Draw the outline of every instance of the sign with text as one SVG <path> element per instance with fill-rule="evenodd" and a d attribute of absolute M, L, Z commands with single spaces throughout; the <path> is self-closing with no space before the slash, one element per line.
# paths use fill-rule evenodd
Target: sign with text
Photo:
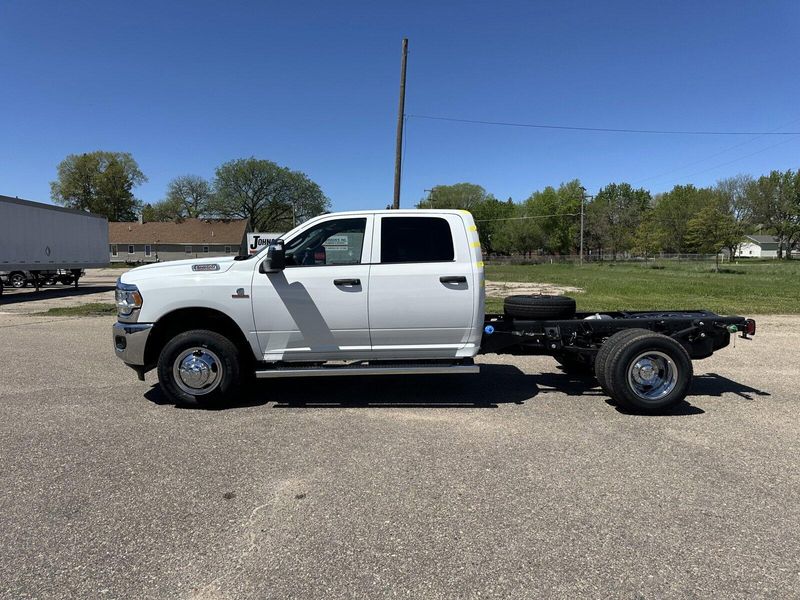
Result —
<path fill-rule="evenodd" d="M 271 244 L 278 240 L 283 235 L 283 233 L 247 233 L 247 246 L 249 255 L 254 255 L 261 251 Z"/>

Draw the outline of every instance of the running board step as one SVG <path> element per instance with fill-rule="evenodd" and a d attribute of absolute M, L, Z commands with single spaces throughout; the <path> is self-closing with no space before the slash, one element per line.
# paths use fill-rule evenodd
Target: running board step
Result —
<path fill-rule="evenodd" d="M 440 365 L 420 366 L 384 365 L 368 366 L 358 365 L 354 366 L 346 365 L 341 365 L 326 367 L 308 367 L 282 368 L 259 370 L 254 373 L 257 378 L 313 377 L 318 376 L 345 376 L 368 375 L 407 375 L 440 374 L 474 374 L 479 373 L 479 365 Z"/>

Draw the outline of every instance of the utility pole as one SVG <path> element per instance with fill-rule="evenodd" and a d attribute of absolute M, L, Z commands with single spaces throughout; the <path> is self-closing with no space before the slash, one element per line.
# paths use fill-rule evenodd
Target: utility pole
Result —
<path fill-rule="evenodd" d="M 584 256 L 584 217 L 585 195 L 585 191 L 583 191 L 581 198 L 580 226 L 580 254 L 579 263 L 582 267 Z"/>
<path fill-rule="evenodd" d="M 586 189 L 581 186 L 581 192 L 580 229 L 580 248 L 579 265 L 583 266 L 584 254 L 584 224 L 585 206 L 585 202 L 587 198 L 592 198 L 592 196 L 586 194 Z"/>
<path fill-rule="evenodd" d="M 400 186 L 402 158 L 402 150 L 404 115 L 406 71 L 408 44 L 408 39 L 403 37 L 402 47 L 399 105 L 397 127 L 394 190 L 393 209 L 400 209 Z"/>

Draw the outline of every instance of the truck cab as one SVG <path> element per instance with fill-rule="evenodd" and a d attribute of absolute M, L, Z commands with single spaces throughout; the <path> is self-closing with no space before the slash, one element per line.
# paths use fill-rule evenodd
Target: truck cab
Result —
<path fill-rule="evenodd" d="M 483 264 L 477 229 L 469 212 L 450 210 L 396 210 L 335 213 L 313 218 L 284 235 L 279 244 L 250 257 L 187 260 L 146 265 L 121 275 L 117 289 L 118 321 L 113 328 L 115 354 L 141 375 L 157 366 L 163 389 L 175 402 L 208 399 L 230 393 L 249 372 L 264 377 L 332 370 L 328 363 L 346 361 L 368 372 L 392 372 L 396 369 L 475 370 L 470 360 L 479 350 L 484 324 Z M 398 361 L 423 361 L 422 366 L 397 365 Z"/>

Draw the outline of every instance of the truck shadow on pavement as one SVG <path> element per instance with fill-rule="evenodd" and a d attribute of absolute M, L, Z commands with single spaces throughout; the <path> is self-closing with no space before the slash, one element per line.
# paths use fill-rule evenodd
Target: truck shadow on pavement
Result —
<path fill-rule="evenodd" d="M 687 416 L 704 414 L 704 410 L 684 400 L 663 411 L 655 414 L 632 411 L 618 406 L 604 394 L 593 377 L 559 373 L 526 374 L 514 365 L 483 364 L 480 375 L 394 376 L 363 376 L 320 378 L 294 378 L 257 381 L 235 399 L 215 408 L 219 410 L 228 410 L 273 404 L 275 409 L 332 408 L 496 408 L 504 404 L 522 404 L 553 392 L 570 396 L 601 400 L 622 414 L 656 416 Z M 769 394 L 715 374 L 705 374 L 696 377 L 689 396 L 721 396 L 726 393 L 732 393 L 748 399 Z M 171 405 L 157 384 L 144 394 L 146 399 L 158 405 Z"/>
<path fill-rule="evenodd" d="M 728 378 L 715 373 L 705 373 L 707 374 L 695 375 L 694 377 L 689 395 L 698 396 L 707 396 L 720 397 L 725 393 L 731 393 L 747 400 L 755 400 L 757 396 L 762 397 L 771 396 L 769 392 L 748 386 Z"/>
<path fill-rule="evenodd" d="M 4 292 L 0 297 L 0 305 L 10 305 L 41 300 L 48 300 L 66 297 L 76 297 L 107 292 L 111 292 L 115 290 L 115 285 L 111 284 L 87 284 L 76 289 L 71 286 L 50 287 L 42 288 L 37 292 L 34 288 L 26 288 L 16 289 L 5 287 Z"/>

